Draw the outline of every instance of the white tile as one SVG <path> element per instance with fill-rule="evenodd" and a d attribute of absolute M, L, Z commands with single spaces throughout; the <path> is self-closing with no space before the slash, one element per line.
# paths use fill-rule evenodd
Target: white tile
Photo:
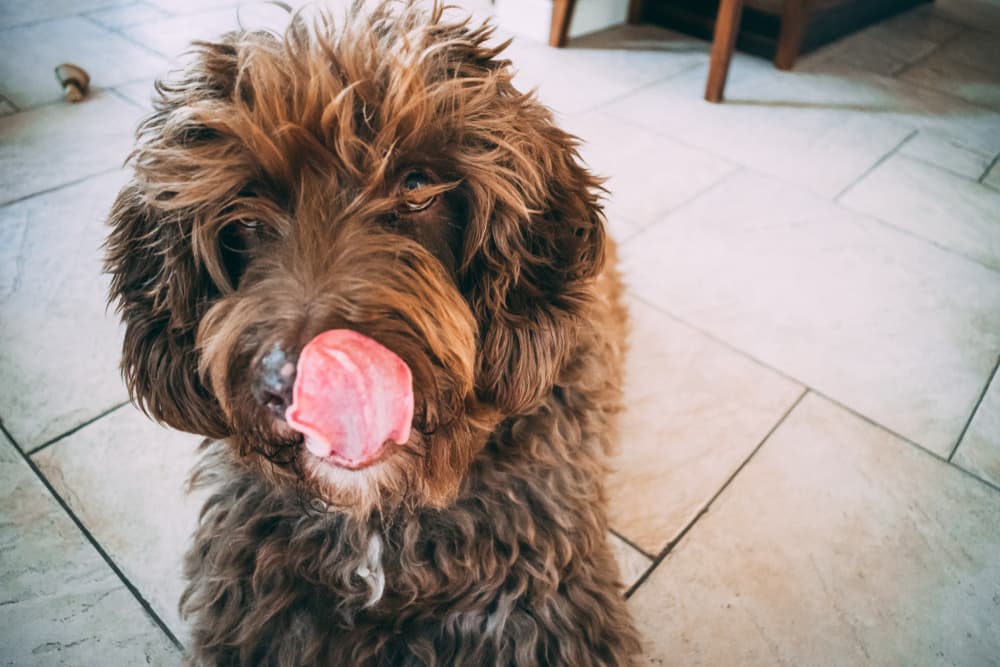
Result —
<path fill-rule="evenodd" d="M 994 159 L 992 166 L 982 179 L 982 183 L 991 187 L 997 190 L 1000 190 L 1000 156 Z"/>
<path fill-rule="evenodd" d="M 820 75 L 775 72 L 771 63 L 739 55 L 734 60 L 724 104 L 711 104 L 703 100 L 706 69 L 701 67 L 640 91 L 608 106 L 605 110 L 614 116 L 633 121 L 659 134 L 664 134 L 732 161 L 801 185 L 826 196 L 833 196 L 845 188 L 907 137 L 913 129 L 878 114 L 861 113 L 857 105 L 831 91 L 830 99 L 817 99 L 815 94 L 825 90 L 825 82 L 811 79 Z"/>
<path fill-rule="evenodd" d="M 963 35 L 939 49 L 925 60 L 905 70 L 899 77 L 903 80 L 931 88 L 976 103 L 1000 109 L 1000 39 L 995 35 L 967 30 Z"/>
<path fill-rule="evenodd" d="M 127 399 L 118 371 L 121 335 L 117 317 L 106 309 L 107 278 L 102 275 L 101 248 L 106 232 L 105 218 L 125 176 L 116 172 L 0 208 L 0 378 L 0 418 L 19 445 L 27 450 L 61 434 Z"/>
<path fill-rule="evenodd" d="M 146 113 L 151 113 L 153 109 L 152 104 L 155 80 L 144 80 L 118 86 L 114 90 L 116 93 L 132 103 Z"/>
<path fill-rule="evenodd" d="M 924 131 L 916 134 L 901 147 L 900 154 L 949 171 L 974 181 L 980 178 L 992 161 L 992 157 L 975 149 L 960 145 L 932 132 Z"/>
<path fill-rule="evenodd" d="M 190 14 L 202 12 L 207 9 L 222 8 L 234 8 L 239 4 L 239 0 L 147 0 L 150 4 L 167 12 L 173 14 Z"/>
<path fill-rule="evenodd" d="M 924 4 L 883 21 L 879 25 L 891 30 L 900 35 L 908 35 L 916 38 L 929 40 L 939 44 L 946 42 L 959 34 L 965 27 L 946 17 L 934 4 Z"/>
<path fill-rule="evenodd" d="M 21 108 L 63 100 L 63 91 L 54 74 L 54 67 L 62 63 L 73 63 L 88 71 L 93 88 L 106 88 L 141 78 L 148 78 L 166 70 L 167 61 L 116 34 L 110 32 L 83 18 L 71 17 L 2 31 L 0 37 L 9 56 L 0 60 L 0 88 L 8 99 Z"/>
<path fill-rule="evenodd" d="M 179 620 L 178 605 L 184 584 L 182 578 L 182 558 L 190 543 L 205 496 L 185 494 L 184 485 L 197 459 L 196 450 L 201 438 L 157 426 L 132 406 L 125 406 L 35 455 L 35 462 L 86 527 L 175 635 L 185 641 L 189 629 Z M 108 475 L 108 462 L 114 462 L 115 475 Z"/>
<path fill-rule="evenodd" d="M 164 633 L 150 620 L 134 597 L 52 497 L 9 442 L 0 435 L 0 577 L 0 652 L 5 665 L 177 665 L 181 657 Z"/>
<path fill-rule="evenodd" d="M 196 14 L 182 13 L 172 18 L 137 24 L 122 29 L 122 33 L 134 41 L 170 59 L 175 66 L 185 60 L 185 54 L 192 49 L 192 43 L 197 40 L 217 41 L 224 33 L 239 30 L 241 18 L 244 26 L 258 26 L 257 16 L 262 15 L 268 20 L 261 27 L 283 27 L 286 23 L 287 14 L 279 9 L 261 5 L 238 16 L 235 6 L 218 7 L 213 3 L 208 3 L 206 7 L 217 7 L 206 11 L 204 7 Z"/>
<path fill-rule="evenodd" d="M 141 2 L 124 6 L 109 8 L 87 13 L 87 17 L 110 29 L 115 30 L 141 23 L 160 20 L 170 15 L 154 5 Z"/>
<path fill-rule="evenodd" d="M 936 49 L 939 44 L 935 41 L 906 30 L 901 30 L 882 24 L 878 24 L 838 40 L 815 57 L 827 62 L 836 62 L 879 74 L 892 75 L 898 72 L 908 65 L 924 58 Z"/>
<path fill-rule="evenodd" d="M 564 125 L 585 142 L 581 149 L 582 156 L 595 173 L 608 179 L 605 185 L 610 193 L 607 209 L 610 217 L 622 217 L 642 227 L 656 222 L 677 206 L 693 198 L 719 181 L 737 168 L 730 162 L 701 150 L 687 146 L 675 140 L 658 135 L 627 121 L 599 112 L 568 118 Z"/>
<path fill-rule="evenodd" d="M 893 156 L 874 170 L 840 199 L 842 205 L 872 216 L 961 253 L 1000 271 L 1000 193 L 969 180 L 902 156 Z"/>
<path fill-rule="evenodd" d="M 41 107 L 0 118 L 0 194 L 0 204 L 63 185 L 120 166 L 132 149 L 135 126 L 141 114 L 134 106 L 109 93 L 101 93 L 77 104 L 60 104 Z"/>
<path fill-rule="evenodd" d="M 645 639 L 647 664 L 720 665 L 992 665 L 1000 653 L 1000 560 L 996 556 L 1000 547 L 1000 493 L 827 402 L 811 394 L 793 412 L 707 513 L 631 598 L 629 605 Z"/>
<path fill-rule="evenodd" d="M 619 451 L 612 463 L 613 471 L 608 483 L 611 527 L 650 554 L 658 554 L 697 515 L 800 395 L 801 387 L 633 299 L 629 302 L 630 320 L 629 353 L 626 369 L 625 411 L 622 417 Z"/>
<path fill-rule="evenodd" d="M 634 290 L 643 298 L 934 451 L 949 454 L 1000 350 L 1000 273 L 806 193 L 751 174 L 737 174 L 665 220 L 629 240 L 622 249 L 623 264 Z"/>
<path fill-rule="evenodd" d="M 632 586 L 645 572 L 653 564 L 649 558 L 613 534 L 609 533 L 608 539 L 618 565 L 623 584 L 626 589 Z"/>
<path fill-rule="evenodd" d="M 4 0 L 0 5 L 0 28 L 3 28 L 72 15 L 77 13 L 120 5 L 128 4 L 132 0 Z"/>
<path fill-rule="evenodd" d="M 984 396 L 953 458 L 953 462 L 973 474 L 1000 487 L 1000 375 L 996 375 L 993 379 Z"/>
<path fill-rule="evenodd" d="M 574 114 L 594 109 L 637 88 L 674 75 L 706 60 L 705 44 L 662 30 L 628 26 L 581 38 L 560 50 L 523 39 L 516 40 L 506 53 L 518 73 L 513 82 L 521 91 L 537 88 L 540 99 L 546 104 L 564 114 Z"/>

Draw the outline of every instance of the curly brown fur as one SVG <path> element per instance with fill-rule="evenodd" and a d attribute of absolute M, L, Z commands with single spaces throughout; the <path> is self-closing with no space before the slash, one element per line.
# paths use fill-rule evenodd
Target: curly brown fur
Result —
<path fill-rule="evenodd" d="M 192 662 L 207 665 L 628 665 L 639 650 L 608 544 L 603 479 L 619 404 L 625 320 L 598 204 L 599 182 L 580 165 L 573 138 L 556 128 L 547 109 L 512 86 L 510 66 L 488 42 L 492 29 L 448 20 L 441 9 L 391 1 L 355 9 L 342 24 L 325 15 L 311 25 L 299 15 L 282 39 L 248 31 L 198 46 L 196 61 L 174 80 L 159 83 L 155 113 L 140 127 L 132 180 L 112 210 L 107 266 L 126 330 L 122 368 L 133 399 L 157 420 L 210 438 L 194 483 L 212 489 L 185 567 L 190 581 L 181 605 L 193 625 Z M 310 455 L 297 435 L 251 389 L 271 349 L 298 350 L 319 332 L 335 328 L 352 328 L 394 350 L 412 369 L 416 407 L 412 437 L 385 459 L 358 472 L 339 469 Z"/>

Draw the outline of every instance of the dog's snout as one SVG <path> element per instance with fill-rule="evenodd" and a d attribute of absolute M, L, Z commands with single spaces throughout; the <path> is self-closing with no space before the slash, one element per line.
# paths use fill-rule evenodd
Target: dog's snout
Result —
<path fill-rule="evenodd" d="M 260 404 L 271 411 L 280 418 L 284 419 L 286 411 L 292 401 L 292 392 L 296 376 L 296 362 L 295 355 L 276 343 L 260 362 L 253 385 L 253 394 Z"/>

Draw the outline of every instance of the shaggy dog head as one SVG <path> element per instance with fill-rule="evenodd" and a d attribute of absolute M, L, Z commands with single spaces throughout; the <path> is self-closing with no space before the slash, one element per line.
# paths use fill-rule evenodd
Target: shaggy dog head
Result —
<path fill-rule="evenodd" d="M 547 109 L 512 86 L 509 63 L 499 57 L 504 46 L 490 46 L 491 28 L 450 21 L 441 8 L 389 1 L 354 13 L 347 21 L 294 19 L 283 39 L 255 32 L 231 33 L 217 43 L 200 43 L 193 64 L 172 80 L 158 83 L 155 111 L 140 127 L 132 181 L 121 193 L 112 211 L 107 263 L 113 294 L 126 327 L 122 370 L 134 400 L 154 417 L 176 428 L 230 442 L 233 452 L 280 484 L 301 485 L 327 503 L 362 514 L 382 505 L 443 505 L 455 496 L 470 462 L 497 424 L 510 415 L 531 411 L 553 389 L 604 254 L 604 232 L 595 193 L 599 183 L 579 164 L 573 138 L 556 128 Z M 403 359 L 412 371 L 415 412 L 409 441 L 362 470 L 347 470 L 312 455 L 282 417 L 289 395 L 266 378 L 274 363 L 294 362 L 307 341 L 329 329 L 351 329 L 377 341 Z"/>

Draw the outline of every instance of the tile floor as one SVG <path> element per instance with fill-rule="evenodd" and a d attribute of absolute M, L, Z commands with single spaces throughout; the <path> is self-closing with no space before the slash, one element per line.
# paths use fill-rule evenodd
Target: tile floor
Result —
<path fill-rule="evenodd" d="M 779 73 L 763 60 L 736 56 L 726 105 L 702 102 L 707 45 L 649 25 L 614 29 L 576 40 L 562 52 L 523 39 L 510 48 L 523 86 L 536 86 L 564 124 L 585 138 L 584 158 L 610 181 L 609 227 L 620 243 L 633 321 L 627 412 L 611 484 L 613 537 L 651 665 L 1000 665 L 1000 88 L 1000 25 L 951 1 L 942 9 L 927 4 L 805 57 L 793 73 Z M 175 64 L 186 43 L 235 26 L 235 0 L 8 0 L 0 5 L 0 411 L 0 663 L 14 665 L 178 664 L 187 632 L 178 616 L 179 562 L 200 503 L 181 492 L 197 439 L 156 426 L 128 404 L 116 370 L 121 327 L 103 308 L 107 281 L 99 272 L 104 215 L 125 177 L 120 167 L 156 76 Z M 79 106 L 61 103 L 50 69 L 64 59 L 81 63 L 93 74 L 95 94 Z"/>

